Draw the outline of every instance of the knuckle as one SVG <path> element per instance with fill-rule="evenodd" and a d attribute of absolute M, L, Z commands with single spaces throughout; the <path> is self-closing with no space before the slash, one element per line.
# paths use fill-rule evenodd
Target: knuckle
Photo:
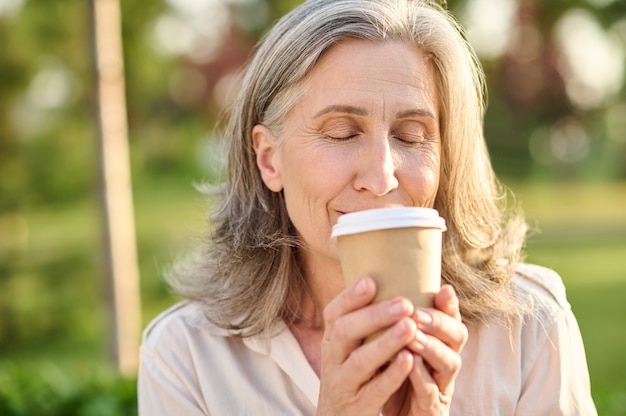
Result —
<path fill-rule="evenodd" d="M 335 320 L 333 324 L 332 325 L 332 334 L 333 338 L 338 339 L 342 339 L 346 337 L 348 333 L 349 329 L 349 325 L 347 324 L 345 319 L 338 318 L 340 319 Z"/>
<path fill-rule="evenodd" d="M 432 388 L 428 388 L 426 391 L 426 397 L 429 403 L 439 403 L 439 390 L 436 386 L 432 386 Z"/>
<path fill-rule="evenodd" d="M 449 368 L 450 366 L 450 372 L 454 374 L 458 374 L 462 366 L 462 360 L 460 356 L 461 355 L 456 354 L 452 357 L 451 362 Z"/>
<path fill-rule="evenodd" d="M 323 319 L 326 325 L 331 326 L 337 318 L 337 315 L 333 306 L 333 304 L 331 301 L 323 310 Z"/>
<path fill-rule="evenodd" d="M 465 324 L 461 324 L 461 346 L 464 346 L 466 342 L 467 342 L 469 337 L 469 333 L 466 325 Z"/>
<path fill-rule="evenodd" d="M 362 350 L 357 349 L 353 351 L 349 354 L 348 361 L 350 365 L 355 371 L 360 372 L 368 365 L 368 361 L 366 360 L 361 352 Z"/>
<path fill-rule="evenodd" d="M 367 313 L 367 318 L 369 322 L 376 323 L 386 322 L 387 321 L 385 313 L 385 309 L 383 307 L 384 303 L 380 303 L 374 305 L 371 307 L 365 309 Z"/>
<path fill-rule="evenodd" d="M 368 387 L 365 394 L 369 397 L 381 397 L 386 395 L 387 393 L 385 385 L 378 380 L 376 379 L 370 382 L 367 387 Z"/>
<path fill-rule="evenodd" d="M 460 355 L 456 354 L 452 354 L 443 361 L 441 370 L 445 373 L 451 375 L 458 374 L 461 368 L 462 362 Z"/>

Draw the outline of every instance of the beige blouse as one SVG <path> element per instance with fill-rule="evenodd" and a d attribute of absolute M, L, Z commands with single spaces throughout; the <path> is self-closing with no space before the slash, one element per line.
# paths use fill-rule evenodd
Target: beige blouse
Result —
<path fill-rule="evenodd" d="M 146 328 L 143 339 L 138 389 L 139 399 L 139 414 L 143 416 L 180 415 L 190 416 L 201 415 L 314 415 L 318 398 L 320 381 L 308 363 L 294 336 L 284 325 L 278 335 L 268 340 L 257 338 L 242 339 L 228 335 L 227 331 L 211 325 L 205 318 L 200 304 L 182 302 L 165 311 Z M 589 377 L 582 340 L 575 318 L 565 297 L 565 290 L 559 275 L 548 269 L 531 265 L 521 265 L 515 279 L 519 295 L 532 300 L 534 313 L 514 323 L 511 332 L 496 323 L 470 328 L 469 341 L 461 353 L 463 365 L 457 380 L 450 410 L 452 416 L 486 416 L 509 415 L 530 416 L 571 415 L 592 416 L 597 414 L 590 393 Z"/>

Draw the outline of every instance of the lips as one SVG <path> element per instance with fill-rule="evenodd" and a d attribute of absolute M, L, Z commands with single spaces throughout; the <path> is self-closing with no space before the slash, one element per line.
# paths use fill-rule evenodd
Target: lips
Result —
<path fill-rule="evenodd" d="M 355 209 L 343 210 L 334 210 L 340 215 L 342 215 L 350 213 L 356 212 L 373 209 L 392 208 L 398 208 L 407 207 L 404 205 L 387 205 L 383 206 L 374 206 Z"/>

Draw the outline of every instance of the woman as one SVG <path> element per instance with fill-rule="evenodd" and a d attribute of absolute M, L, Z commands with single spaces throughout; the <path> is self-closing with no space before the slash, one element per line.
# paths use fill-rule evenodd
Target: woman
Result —
<path fill-rule="evenodd" d="M 590 415 L 595 414 L 580 333 L 565 297 L 561 279 L 551 270 L 519 263 L 526 230 L 522 219 L 497 205 L 504 200 L 491 168 L 482 135 L 483 82 L 479 64 L 448 12 L 426 0 L 311 0 L 289 13 L 267 34 L 245 70 L 224 132 L 230 141 L 227 188 L 207 247 L 195 260 L 177 268 L 169 281 L 175 290 L 188 299 L 162 314 L 145 330 L 139 384 L 139 413 L 147 415 L 313 415 Z M 367 275 L 345 288 L 335 243 L 330 237 L 332 226 L 341 214 L 375 207 L 418 206 L 435 208 L 446 220 L 442 261 L 443 288 L 435 297 L 435 308 L 416 308 L 404 298 L 371 304 L 377 288 Z M 366 345 L 361 340 L 381 329 L 384 334 Z"/>

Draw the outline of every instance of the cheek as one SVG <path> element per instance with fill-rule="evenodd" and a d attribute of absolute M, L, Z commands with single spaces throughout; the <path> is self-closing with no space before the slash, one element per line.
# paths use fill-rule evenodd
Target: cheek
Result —
<path fill-rule="evenodd" d="M 299 193 L 304 197 L 316 199 L 325 196 L 331 195 L 337 184 L 341 182 L 341 178 L 345 176 L 346 157 L 339 152 L 333 151 L 331 147 L 317 146 L 319 147 L 312 146 L 301 149 L 294 148 L 285 150 L 285 172 L 284 176 L 285 184 L 286 191 L 295 195 Z"/>
<path fill-rule="evenodd" d="M 333 188 L 336 183 L 335 174 L 337 163 L 328 155 L 323 155 L 318 152 L 314 152 L 303 149 L 286 149 L 283 179 L 285 200 L 289 214 L 293 222 L 303 226 L 305 220 L 312 221 L 321 220 L 314 217 L 322 212 L 326 212 L 325 207 L 334 194 Z"/>
<path fill-rule="evenodd" d="M 284 194 L 288 215 L 297 231 L 306 243 L 314 247 L 327 246 L 332 225 L 328 210 L 330 202 L 341 192 L 342 186 L 345 181 L 345 163 L 341 163 L 342 157 L 322 146 L 317 148 L 313 147 L 307 147 L 303 149 L 287 149 L 284 169 Z"/>
<path fill-rule="evenodd" d="M 419 155 L 417 158 L 412 158 L 406 169 L 404 169 L 404 176 L 408 191 L 413 201 L 414 205 L 421 206 L 432 207 L 438 190 L 440 174 L 440 160 L 438 151 L 430 151 Z"/>
<path fill-rule="evenodd" d="M 424 181 L 424 188 L 428 194 L 426 197 L 427 201 L 426 205 L 432 208 L 437 194 L 439 183 L 439 169 L 433 169 L 426 173 L 425 173 L 423 181 Z"/>

